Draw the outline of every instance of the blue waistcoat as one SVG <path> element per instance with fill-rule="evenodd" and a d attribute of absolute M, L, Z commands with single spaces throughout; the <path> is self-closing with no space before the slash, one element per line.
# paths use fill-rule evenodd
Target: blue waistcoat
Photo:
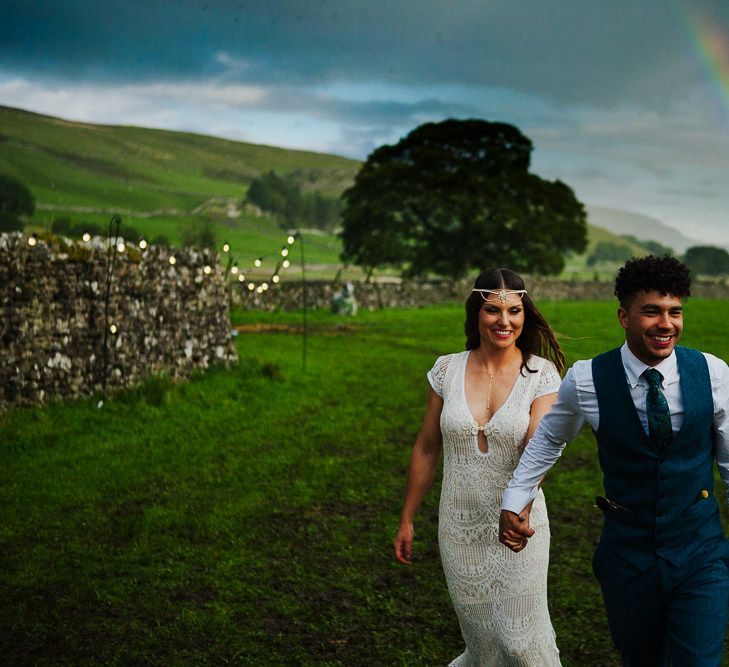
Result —
<path fill-rule="evenodd" d="M 668 446 L 662 451 L 650 440 L 642 425 L 631 396 L 619 348 L 593 358 L 592 369 L 599 409 L 599 426 L 595 433 L 606 496 L 625 508 L 605 511 L 601 545 L 643 571 L 659 557 L 678 566 L 709 540 L 722 535 L 717 503 L 713 493 L 713 462 L 715 455 L 713 432 L 713 399 L 707 362 L 702 352 L 682 347 L 675 347 L 684 406 L 683 424 Z"/>

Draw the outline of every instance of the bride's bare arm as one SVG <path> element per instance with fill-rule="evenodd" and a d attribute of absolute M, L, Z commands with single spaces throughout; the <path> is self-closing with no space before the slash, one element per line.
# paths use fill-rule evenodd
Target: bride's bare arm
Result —
<path fill-rule="evenodd" d="M 431 485 L 438 465 L 442 448 L 442 438 L 440 428 L 440 417 L 444 401 L 430 388 L 428 402 L 422 426 L 411 455 L 408 474 L 407 488 L 399 527 L 393 545 L 396 559 L 403 564 L 411 564 L 412 547 L 414 536 L 414 518 L 423 498 Z"/>

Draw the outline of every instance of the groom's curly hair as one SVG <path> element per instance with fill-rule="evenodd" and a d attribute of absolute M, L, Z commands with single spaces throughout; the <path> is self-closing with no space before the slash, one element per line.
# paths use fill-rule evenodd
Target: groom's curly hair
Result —
<path fill-rule="evenodd" d="M 622 307 L 627 307 L 637 292 L 642 291 L 656 291 L 662 294 L 668 294 L 682 298 L 690 296 L 691 281 L 690 272 L 687 266 L 668 253 L 660 256 L 650 255 L 638 258 L 632 257 L 619 269 L 615 282 L 614 292 Z"/>

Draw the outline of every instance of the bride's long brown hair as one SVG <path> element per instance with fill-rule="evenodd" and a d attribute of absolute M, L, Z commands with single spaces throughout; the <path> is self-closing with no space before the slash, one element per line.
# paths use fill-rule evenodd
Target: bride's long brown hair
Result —
<path fill-rule="evenodd" d="M 565 363 L 564 356 L 555 335 L 544 316 L 540 313 L 527 293 L 522 296 L 521 302 L 524 309 L 524 324 L 521 334 L 516 340 L 516 345 L 522 355 L 521 368 L 529 372 L 537 372 L 528 367 L 527 363 L 532 354 L 544 357 L 552 361 L 561 375 L 564 371 Z M 491 268 L 478 275 L 473 288 L 495 290 L 503 289 L 512 290 L 524 290 L 525 286 L 523 279 L 515 272 L 506 268 Z M 481 342 L 478 325 L 479 312 L 484 302 L 480 292 L 471 292 L 465 303 L 466 317 L 465 325 L 466 349 L 471 350 L 478 348 Z"/>

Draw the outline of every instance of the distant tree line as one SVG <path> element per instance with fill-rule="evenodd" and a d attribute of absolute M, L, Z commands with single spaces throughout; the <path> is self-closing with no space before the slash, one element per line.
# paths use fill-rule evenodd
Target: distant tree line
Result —
<path fill-rule="evenodd" d="M 34 199 L 25 185 L 13 177 L 0 174 L 0 232 L 23 231 L 24 225 L 21 216 L 32 215 L 35 210 Z M 93 236 L 106 236 L 108 232 L 107 225 L 89 221 L 74 221 L 64 216 L 53 219 L 50 228 L 52 233 L 70 238 L 81 238 L 86 232 Z M 202 222 L 192 222 L 181 229 L 181 240 L 183 245 L 200 248 L 216 248 L 217 241 L 212 222 L 204 221 Z M 129 241 L 137 241 L 143 236 L 135 226 L 124 223 L 121 227 L 120 232 L 121 237 Z M 154 245 L 171 245 L 168 236 L 159 234 L 148 240 Z"/>
<path fill-rule="evenodd" d="M 641 240 L 632 235 L 624 235 L 620 237 L 626 241 L 598 241 L 585 259 L 587 267 L 593 267 L 602 262 L 621 263 L 634 254 L 633 245 L 639 245 L 647 252 L 654 255 L 675 254 L 672 249 L 655 241 Z M 726 249 L 714 246 L 694 246 L 687 249 L 681 259 L 695 275 L 719 276 L 729 274 L 729 253 Z"/>
<path fill-rule="evenodd" d="M 696 246 L 688 248 L 684 256 L 683 260 L 693 273 L 712 276 L 725 275 L 729 274 L 729 252 L 723 248 L 712 246 Z"/>
<path fill-rule="evenodd" d="M 527 172 L 532 143 L 513 126 L 476 120 L 451 121 L 421 125 L 394 146 L 383 146 L 370 155 L 343 199 L 303 192 L 292 174 L 282 176 L 270 171 L 252 180 L 245 200 L 276 217 L 284 228 L 307 226 L 330 230 L 342 223 L 343 259 L 364 267 L 370 273 L 375 266 L 400 266 L 406 275 L 442 274 L 461 277 L 469 268 L 482 268 L 488 265 L 508 265 L 520 271 L 556 273 L 563 267 L 563 253 L 584 251 L 586 239 L 586 217 L 583 208 L 569 187 L 559 181 L 549 182 Z M 23 216 L 33 215 L 36 206 L 28 187 L 12 176 L 0 174 L 0 232 L 23 231 Z M 585 259 L 590 268 L 603 262 L 620 263 L 632 255 L 636 244 L 650 254 L 674 254 L 672 249 L 655 241 L 640 240 L 631 234 L 615 240 L 598 241 Z M 710 276 L 729 275 L 729 252 L 723 248 L 708 245 L 689 247 L 682 258 L 694 274 Z M 69 237 L 106 236 L 106 225 L 60 217 L 51 222 L 51 232 Z M 190 222 L 181 229 L 182 245 L 201 248 L 216 248 L 217 240 L 212 221 Z M 120 236 L 134 242 L 143 236 L 133 225 L 123 224 Z M 160 245 L 171 245 L 168 238 L 161 233 L 148 241 Z"/>
<path fill-rule="evenodd" d="M 78 221 L 74 222 L 69 217 L 58 217 L 53 220 L 50 227 L 51 231 L 55 234 L 64 236 L 70 238 L 81 238 L 85 232 L 93 236 L 106 236 L 108 232 L 107 225 L 98 223 Z M 142 236 L 136 228 L 130 225 L 124 224 L 120 227 L 120 236 L 125 239 L 131 241 L 136 241 Z"/>
<path fill-rule="evenodd" d="M 338 226 L 343 205 L 339 198 L 329 197 L 317 192 L 311 193 L 303 192 L 299 186 L 291 176 L 278 174 L 273 170 L 251 180 L 245 201 L 276 217 L 283 228 L 304 227 L 312 227 L 329 231 Z"/>

